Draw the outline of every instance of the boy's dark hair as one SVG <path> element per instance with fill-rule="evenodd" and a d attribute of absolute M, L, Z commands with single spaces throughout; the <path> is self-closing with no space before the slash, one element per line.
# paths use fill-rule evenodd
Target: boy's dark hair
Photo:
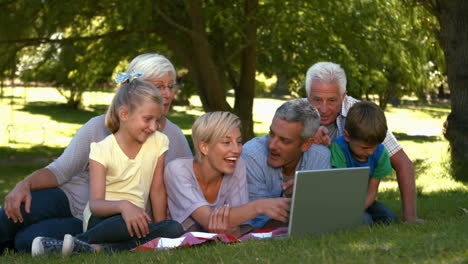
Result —
<path fill-rule="evenodd" d="M 348 133 L 350 139 L 373 145 L 381 144 L 385 138 L 388 129 L 384 112 L 375 104 L 371 102 L 362 101 L 355 104 L 349 109 L 348 114 L 346 118 L 345 129 Z"/>

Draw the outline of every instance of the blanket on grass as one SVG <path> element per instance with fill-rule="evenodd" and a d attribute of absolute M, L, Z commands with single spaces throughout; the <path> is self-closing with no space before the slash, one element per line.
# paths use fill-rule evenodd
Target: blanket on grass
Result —
<path fill-rule="evenodd" d="M 200 244 L 212 241 L 220 241 L 226 243 L 240 242 L 248 240 L 255 240 L 271 238 L 278 237 L 283 237 L 287 236 L 288 232 L 288 227 L 282 227 L 276 228 L 264 229 L 248 233 L 238 238 L 226 234 L 222 234 L 199 232 L 189 232 L 185 234 L 178 238 L 157 238 L 143 244 L 132 250 L 135 251 L 151 251 L 164 250 L 176 248 L 181 247 L 186 247 Z"/>

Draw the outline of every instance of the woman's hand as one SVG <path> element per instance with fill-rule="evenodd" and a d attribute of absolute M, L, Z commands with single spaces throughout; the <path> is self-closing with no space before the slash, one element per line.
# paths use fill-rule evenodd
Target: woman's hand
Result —
<path fill-rule="evenodd" d="M 127 230 L 132 238 L 135 234 L 139 238 L 145 237 L 149 233 L 149 229 L 148 225 L 151 221 L 150 217 L 145 211 L 145 210 L 135 205 L 128 201 L 122 201 L 121 214 L 127 226 Z"/>
<path fill-rule="evenodd" d="M 210 215 L 208 226 L 208 231 L 212 233 L 227 233 L 232 230 L 231 229 L 229 223 L 229 219 L 230 209 L 229 205 L 224 205 L 221 207 L 219 207 L 213 210 Z"/>

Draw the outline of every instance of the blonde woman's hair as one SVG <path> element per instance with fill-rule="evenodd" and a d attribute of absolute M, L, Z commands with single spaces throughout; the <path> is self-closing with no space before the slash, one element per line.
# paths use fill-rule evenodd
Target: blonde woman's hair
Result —
<path fill-rule="evenodd" d="M 148 100 L 155 103 L 159 105 L 162 112 L 163 106 L 163 100 L 158 89 L 150 83 L 136 79 L 129 82 L 121 84 L 113 98 L 112 102 L 108 108 L 105 121 L 106 128 L 112 133 L 114 133 L 118 131 L 120 127 L 119 109 L 123 106 L 127 107 L 129 112 L 132 113 L 144 100 Z"/>
<path fill-rule="evenodd" d="M 195 159 L 200 162 L 203 154 L 201 152 L 199 148 L 199 143 L 204 142 L 210 144 L 223 137 L 233 130 L 237 128 L 241 129 L 241 121 L 238 116 L 232 113 L 228 112 L 220 111 L 210 112 L 206 113 L 198 118 L 194 123 L 192 129 L 192 140 L 194 145 L 195 155 Z"/>

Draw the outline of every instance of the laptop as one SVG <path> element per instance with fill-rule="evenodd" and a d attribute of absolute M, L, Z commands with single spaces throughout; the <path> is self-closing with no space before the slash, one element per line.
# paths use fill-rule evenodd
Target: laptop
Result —
<path fill-rule="evenodd" d="M 289 223 L 289 237 L 298 237 L 312 234 L 317 235 L 334 232 L 340 230 L 351 229 L 363 224 L 365 205 L 365 201 L 367 193 L 369 176 L 369 167 L 361 167 L 357 168 L 352 168 L 298 171 L 296 172 Z"/>

